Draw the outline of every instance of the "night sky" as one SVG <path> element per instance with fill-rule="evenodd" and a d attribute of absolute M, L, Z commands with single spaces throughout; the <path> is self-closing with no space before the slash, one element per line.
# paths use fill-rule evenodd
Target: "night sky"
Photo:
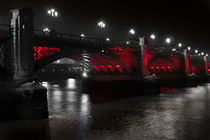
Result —
<path fill-rule="evenodd" d="M 39 1 L 29 0 L 1 0 L 0 11 L 0 23 L 9 23 L 11 15 L 8 9 L 19 8 L 26 6 L 31 7 L 36 12 L 35 21 L 36 28 L 42 28 L 46 26 L 51 26 L 53 22 L 58 31 L 75 34 L 79 34 L 83 33 L 88 36 L 95 37 L 106 36 L 112 39 L 124 39 L 129 38 L 128 30 L 133 27 L 137 32 L 136 36 L 148 35 L 152 33 L 156 34 L 158 38 L 162 38 L 163 41 L 166 36 L 173 37 L 173 42 L 181 42 L 185 45 L 190 46 L 194 49 L 198 49 L 210 53 L 210 40 L 209 36 L 210 26 L 210 0 L 193 0 L 189 1 L 179 0 L 167 0 L 154 1 L 148 0 L 140 1 L 142 0 L 134 1 L 118 1 L 100 0 L 96 2 L 88 0 L 84 1 L 76 1 L 48 0 Z M 53 19 L 47 15 L 47 8 L 53 8 L 57 9 L 60 15 L 58 19 Z M 103 32 L 96 27 L 99 20 L 104 20 L 108 26 Z"/>

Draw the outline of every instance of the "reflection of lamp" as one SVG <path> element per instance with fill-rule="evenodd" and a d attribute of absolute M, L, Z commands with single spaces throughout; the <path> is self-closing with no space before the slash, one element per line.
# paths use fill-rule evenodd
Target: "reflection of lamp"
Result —
<path fill-rule="evenodd" d="M 73 89 L 77 88 L 76 87 L 76 80 L 71 78 L 67 80 L 68 88 Z"/>

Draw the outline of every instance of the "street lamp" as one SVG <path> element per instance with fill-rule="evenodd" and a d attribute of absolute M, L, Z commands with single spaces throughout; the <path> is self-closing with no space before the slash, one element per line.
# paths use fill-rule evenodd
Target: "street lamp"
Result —
<path fill-rule="evenodd" d="M 208 54 L 205 55 L 208 56 Z"/>
<path fill-rule="evenodd" d="M 154 40 L 156 37 L 153 33 L 150 37 L 150 38 Z"/>
<path fill-rule="evenodd" d="M 201 52 L 201 55 L 204 55 L 204 52 Z"/>
<path fill-rule="evenodd" d="M 197 48 L 195 51 L 196 55 L 198 52 Z"/>
<path fill-rule="evenodd" d="M 55 9 L 51 8 L 53 9 L 49 9 L 47 12 L 50 16 L 54 17 L 58 17 L 58 13 Z"/>
<path fill-rule="evenodd" d="M 43 32 L 47 33 L 50 32 L 50 29 L 46 27 L 43 29 Z"/>
<path fill-rule="evenodd" d="M 48 15 L 49 15 L 54 18 L 57 18 L 58 16 L 58 12 L 54 9 L 53 8 L 48 10 L 47 11 Z M 52 22 L 52 32 L 50 33 L 55 34 L 54 25 Z"/>
<path fill-rule="evenodd" d="M 191 49 L 190 45 L 187 49 L 190 51 Z"/>
<path fill-rule="evenodd" d="M 129 30 L 129 32 L 132 36 L 133 35 L 135 34 L 135 30 L 133 28 Z"/>
<path fill-rule="evenodd" d="M 84 37 L 85 37 L 85 35 L 83 33 L 79 36 Z"/>
<path fill-rule="evenodd" d="M 171 43 L 171 39 L 170 38 L 166 38 L 166 43 L 170 44 Z"/>
<path fill-rule="evenodd" d="M 106 41 L 110 41 L 110 38 L 106 38 Z"/>
<path fill-rule="evenodd" d="M 101 39 L 105 40 L 103 39 L 105 39 L 104 34 L 102 31 L 102 28 L 103 30 L 106 26 L 106 23 L 103 21 L 99 21 L 97 24 L 97 26 L 101 29 L 100 32 Z"/>
<path fill-rule="evenodd" d="M 130 42 L 128 41 L 126 41 L 126 44 L 130 44 Z"/>
<path fill-rule="evenodd" d="M 178 46 L 181 47 L 182 47 L 182 43 L 179 43 Z"/>
<path fill-rule="evenodd" d="M 105 28 L 106 26 L 105 22 L 104 21 L 100 21 L 99 20 L 98 25 L 100 28 Z"/>

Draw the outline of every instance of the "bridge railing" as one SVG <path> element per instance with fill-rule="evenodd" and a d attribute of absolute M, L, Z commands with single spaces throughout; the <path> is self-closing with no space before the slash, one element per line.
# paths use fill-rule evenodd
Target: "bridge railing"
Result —
<path fill-rule="evenodd" d="M 89 43 L 95 44 L 95 46 L 101 45 L 102 46 L 116 46 L 133 47 L 134 45 L 134 43 L 131 43 L 127 44 L 126 41 L 115 40 L 111 41 L 107 41 L 104 39 L 88 37 L 83 37 L 79 35 L 65 33 L 53 32 L 43 32 L 42 30 L 36 29 L 35 28 L 35 33 L 33 34 L 42 36 L 46 37 L 58 39 L 66 41 L 77 41 Z M 135 44 L 136 46 L 136 43 Z"/>

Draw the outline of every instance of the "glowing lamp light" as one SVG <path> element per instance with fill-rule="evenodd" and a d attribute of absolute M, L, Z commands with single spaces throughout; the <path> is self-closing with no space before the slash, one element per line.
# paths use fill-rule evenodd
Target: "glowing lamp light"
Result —
<path fill-rule="evenodd" d="M 55 12 L 55 17 L 59 16 L 58 15 L 58 12 Z"/>
<path fill-rule="evenodd" d="M 171 43 L 171 39 L 170 38 L 166 38 L 166 43 L 169 43 L 167 44 Z"/>
<path fill-rule="evenodd" d="M 129 32 L 132 36 L 133 35 L 135 34 L 135 30 L 134 29 L 130 29 Z"/>
<path fill-rule="evenodd" d="M 104 21 L 100 21 L 99 20 L 98 25 L 100 28 L 105 28 L 106 26 L 105 22 Z"/>
<path fill-rule="evenodd" d="M 154 40 L 156 37 L 153 33 L 150 37 L 150 38 Z"/>
<path fill-rule="evenodd" d="M 110 38 L 106 38 L 106 41 L 110 41 Z"/>
<path fill-rule="evenodd" d="M 119 65 L 114 66 L 118 68 L 121 66 Z"/>
<path fill-rule="evenodd" d="M 47 12 L 50 16 L 54 17 L 58 17 L 58 12 L 54 9 L 49 9 Z"/>
<path fill-rule="evenodd" d="M 190 45 L 187 49 L 190 51 L 191 49 Z"/>
<path fill-rule="evenodd" d="M 201 52 L 201 55 L 204 55 L 204 52 Z"/>
<path fill-rule="evenodd" d="M 127 40 L 126 44 L 130 44 L 129 40 L 128 42 Z"/>
<path fill-rule="evenodd" d="M 113 67 L 111 66 L 113 65 L 108 65 L 109 68 Z"/>
<path fill-rule="evenodd" d="M 43 29 L 43 32 L 50 32 L 50 29 L 46 27 L 46 28 Z"/>
<path fill-rule="evenodd" d="M 85 37 L 85 35 L 83 33 L 79 36 L 84 37 Z"/>
<path fill-rule="evenodd" d="M 181 47 L 182 47 L 182 43 L 179 43 L 178 46 Z"/>
<path fill-rule="evenodd" d="M 208 56 L 208 54 L 205 55 Z"/>
<path fill-rule="evenodd" d="M 198 50 L 196 48 L 195 53 L 198 53 Z"/>
<path fill-rule="evenodd" d="M 83 72 L 82 75 L 84 78 L 87 78 L 88 76 L 86 72 Z"/>

